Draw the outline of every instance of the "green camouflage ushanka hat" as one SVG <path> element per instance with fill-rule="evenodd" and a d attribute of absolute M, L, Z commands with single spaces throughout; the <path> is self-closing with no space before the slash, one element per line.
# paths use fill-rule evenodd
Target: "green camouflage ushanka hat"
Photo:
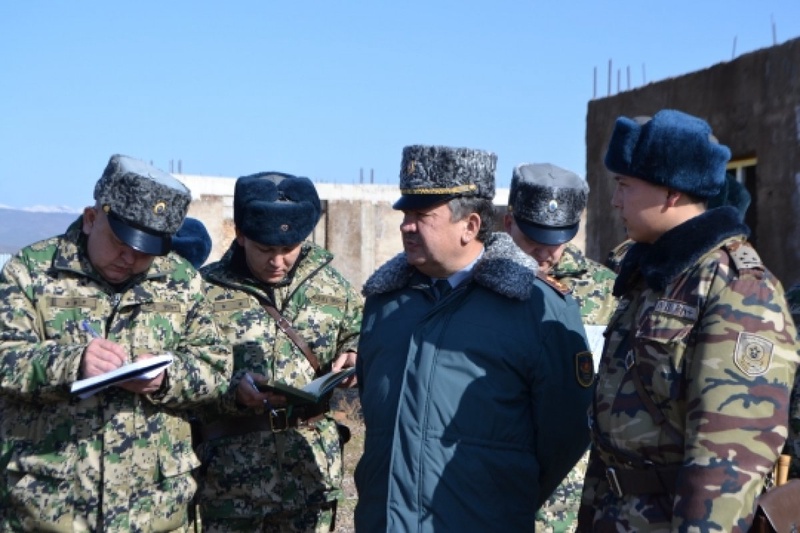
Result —
<path fill-rule="evenodd" d="M 583 210 L 586 206 L 589 189 L 588 184 L 575 173 L 551 164 L 525 164 L 514 167 L 509 195 L 508 209 L 513 215 L 518 227 L 529 238 L 538 243 L 550 246 L 559 245 L 569 241 L 577 234 Z"/>
<path fill-rule="evenodd" d="M 428 208 L 448 201 L 457 197 L 476 197 L 492 200 L 495 194 L 495 174 L 497 157 L 494 153 L 475 149 L 438 146 L 414 145 L 403 148 L 400 178 L 400 190 L 402 197 L 392 206 L 398 210 L 407 210 Z"/>
<path fill-rule="evenodd" d="M 187 187 L 172 176 L 140 160 L 118 154 L 111 157 L 101 177 L 96 184 L 94 191 L 94 198 L 107 215 L 110 226 L 116 236 L 130 247 L 141 252 L 152 255 L 165 255 L 170 251 L 172 244 L 172 237 L 181 226 L 191 201 L 191 194 Z"/>

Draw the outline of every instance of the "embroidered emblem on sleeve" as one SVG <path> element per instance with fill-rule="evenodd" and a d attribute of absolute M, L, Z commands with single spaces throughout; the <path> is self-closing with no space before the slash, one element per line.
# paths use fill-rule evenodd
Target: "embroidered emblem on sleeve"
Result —
<path fill-rule="evenodd" d="M 587 388 L 593 384 L 594 380 L 594 369 L 593 356 L 590 351 L 583 351 L 576 354 L 575 359 L 576 378 L 578 382 L 582 387 Z"/>
<path fill-rule="evenodd" d="M 769 369 L 772 359 L 774 346 L 772 342 L 762 337 L 750 333 L 740 332 L 738 338 L 734 355 L 734 361 L 737 367 L 745 374 L 749 376 L 755 376 L 764 374 Z"/>

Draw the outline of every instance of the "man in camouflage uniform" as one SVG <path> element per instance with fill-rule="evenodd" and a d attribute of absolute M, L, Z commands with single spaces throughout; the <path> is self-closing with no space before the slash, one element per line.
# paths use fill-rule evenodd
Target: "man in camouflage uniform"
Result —
<path fill-rule="evenodd" d="M 730 150 L 716 141 L 707 122 L 676 110 L 662 110 L 647 120 L 617 119 L 604 161 L 618 183 L 611 204 L 620 211 L 629 238 L 636 242 L 625 255 L 614 287 L 619 306 L 609 325 L 591 415 L 593 446 L 579 513 L 579 531 L 705 531 L 746 532 L 753 520 L 754 504 L 783 447 L 786 438 L 790 390 L 798 361 L 795 333 L 781 284 L 765 267 L 747 240 L 749 230 L 733 206 L 706 209 L 706 200 L 714 196 L 723 184 Z"/>
<path fill-rule="evenodd" d="M 95 203 L 63 235 L 27 246 L 4 266 L 0 282 L 0 530 L 11 531 L 182 531 L 188 528 L 187 508 L 196 487 L 190 471 L 200 465 L 192 449 L 187 408 L 222 395 L 230 377 L 230 353 L 223 347 L 205 296 L 203 280 L 188 262 L 170 252 L 171 238 L 181 224 L 191 199 L 188 189 L 171 176 L 138 160 L 113 155 L 94 190 Z M 129 363 L 169 352 L 174 356 L 173 364 L 150 379 L 129 380 L 85 398 L 69 394 L 75 380 L 97 376 Z"/>
<path fill-rule="evenodd" d="M 612 292 L 616 275 L 609 269 L 585 257 L 578 247 L 570 242 L 578 232 L 581 217 L 586 205 L 589 189 L 585 181 L 574 173 L 551 164 L 524 164 L 516 167 L 513 172 L 507 210 L 504 221 L 505 228 L 519 248 L 539 262 L 539 276 L 548 276 L 565 285 L 578 303 L 595 360 L 599 359 L 602 348 L 603 332 L 614 311 L 615 301 Z M 583 481 L 589 456 L 588 450 L 536 514 L 536 532 L 558 533 L 575 531 Z"/>
<path fill-rule="evenodd" d="M 795 383 L 792 390 L 789 418 L 789 435 L 785 446 L 784 453 L 790 456 L 791 460 L 789 472 L 789 478 L 800 478 L 800 372 L 795 376 Z M 786 298 L 793 321 L 796 327 L 800 326 L 800 283 L 796 283 L 786 291 Z"/>
<path fill-rule="evenodd" d="M 229 394 L 203 416 L 199 501 L 204 531 L 328 531 L 334 527 L 336 500 L 342 496 L 343 462 L 337 426 L 329 410 L 328 398 L 318 404 L 284 406 L 281 397 L 256 391 L 252 383 L 274 380 L 301 387 L 322 374 L 346 366 L 354 366 L 362 311 L 361 297 L 331 264 L 333 257 L 328 251 L 305 241 L 321 216 L 321 204 L 313 183 L 306 178 L 271 172 L 238 178 L 235 189 L 234 210 L 236 238 L 223 258 L 201 270 L 208 281 L 214 285 L 209 294 L 215 301 L 215 315 L 234 351 L 234 371 Z"/>

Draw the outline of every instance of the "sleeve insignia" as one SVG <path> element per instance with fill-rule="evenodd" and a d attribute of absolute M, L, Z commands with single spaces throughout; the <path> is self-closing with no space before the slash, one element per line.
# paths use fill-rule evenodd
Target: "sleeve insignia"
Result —
<path fill-rule="evenodd" d="M 766 373 L 770 366 L 772 359 L 774 346 L 772 342 L 760 336 L 745 332 L 740 332 L 738 337 L 734 355 L 734 362 L 739 369 L 747 376 L 757 376 Z"/>
<path fill-rule="evenodd" d="M 595 375 L 594 372 L 594 365 L 592 352 L 588 351 L 583 351 L 575 354 L 575 369 L 577 381 L 582 387 L 587 388 L 591 387 L 594 382 Z"/>

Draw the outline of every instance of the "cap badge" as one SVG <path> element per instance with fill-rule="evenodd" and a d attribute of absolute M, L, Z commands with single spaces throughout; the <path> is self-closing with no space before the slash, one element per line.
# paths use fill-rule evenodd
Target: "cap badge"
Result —
<path fill-rule="evenodd" d="M 152 210 L 155 215 L 163 215 L 166 210 L 166 202 L 162 201 L 158 201 L 160 202 L 155 203 Z"/>
<path fill-rule="evenodd" d="M 410 160 L 407 165 L 406 173 L 409 174 L 413 174 L 415 170 L 415 160 Z"/>
<path fill-rule="evenodd" d="M 280 230 L 283 232 L 287 232 L 289 229 L 289 225 L 287 224 L 283 224 L 280 226 Z"/>
<path fill-rule="evenodd" d="M 558 203 L 555 199 L 551 199 L 548 205 L 548 211 L 553 212 L 555 212 L 558 208 Z"/>

